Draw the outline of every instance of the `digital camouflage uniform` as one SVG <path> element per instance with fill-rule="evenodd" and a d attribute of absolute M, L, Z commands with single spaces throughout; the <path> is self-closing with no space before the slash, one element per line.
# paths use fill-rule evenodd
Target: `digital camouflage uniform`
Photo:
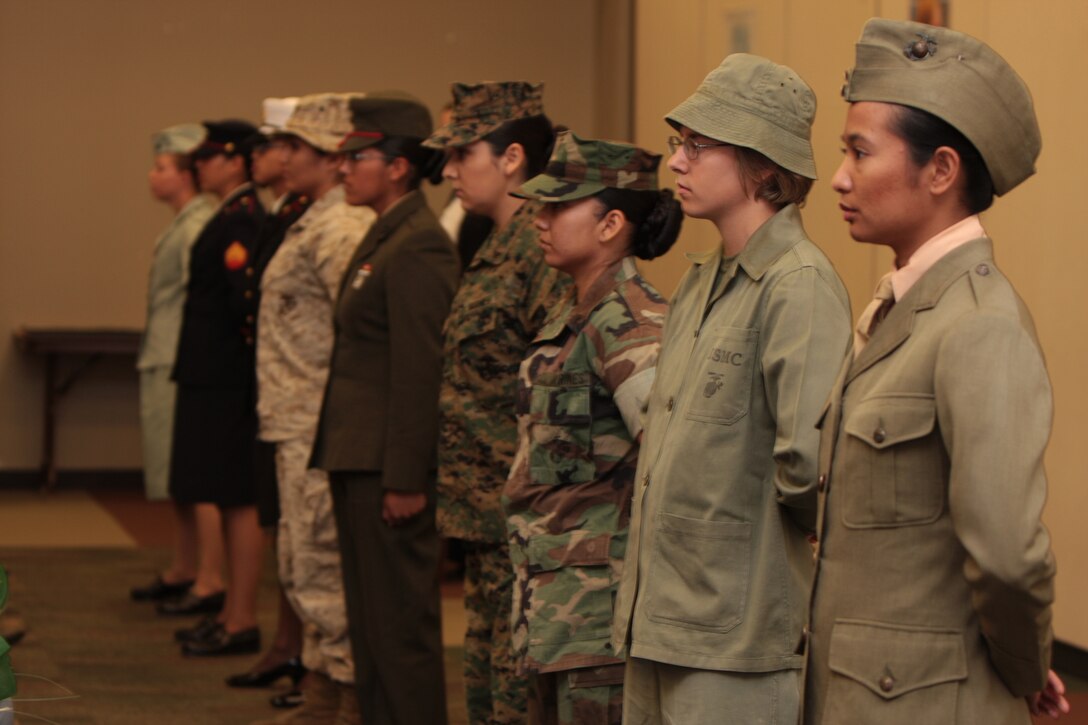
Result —
<path fill-rule="evenodd" d="M 627 256 L 602 273 L 579 301 L 570 296 L 535 338 L 520 368 L 517 390 L 519 448 L 503 496 L 515 574 L 512 625 L 514 651 L 522 671 L 532 672 L 530 714 L 532 723 L 620 723 L 624 661 L 613 654 L 610 641 L 613 599 L 623 566 L 644 406 L 652 385 L 667 305 L 659 293 L 640 277 L 633 257 Z M 560 203 L 588 197 L 605 188 L 655 190 L 659 157 L 626 144 L 581 140 L 568 132 L 560 135 L 546 172 L 521 187 L 525 196 Z"/>
<path fill-rule="evenodd" d="M 289 601 L 307 626 L 303 650 L 304 665 L 342 683 L 353 683 L 353 670 L 331 497 L 325 472 L 307 468 L 325 385 L 333 340 L 332 315 L 339 285 L 350 256 L 375 218 L 371 210 L 347 205 L 342 187 L 338 186 L 313 203 L 305 215 L 291 227 L 263 275 L 258 350 L 260 439 L 276 443 L 276 466 L 281 508 L 277 544 L 280 582 Z"/>
<path fill-rule="evenodd" d="M 470 723 L 523 723 L 526 682 L 516 671 L 510 644 L 509 620 L 513 574 L 508 552 L 501 493 L 516 450 L 517 428 L 514 406 L 517 370 L 527 348 L 570 281 L 544 263 L 533 224 L 539 205 L 526 201 L 504 228 L 493 231 L 465 270 L 444 329 L 443 381 L 440 396 L 441 424 L 440 428 L 437 521 L 441 535 L 466 540 L 465 602 L 467 618 L 464 674 Z M 508 121 L 542 114 L 541 84 L 512 83 L 454 84 L 453 122 L 433 133 L 424 144 L 437 148 L 462 146 L 484 137 Z"/>

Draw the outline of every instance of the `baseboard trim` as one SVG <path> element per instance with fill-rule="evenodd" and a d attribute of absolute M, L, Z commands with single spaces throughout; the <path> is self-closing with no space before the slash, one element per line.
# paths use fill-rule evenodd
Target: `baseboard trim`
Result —
<path fill-rule="evenodd" d="M 1055 640 L 1052 653 L 1052 667 L 1057 670 L 1074 675 L 1081 679 L 1088 680 L 1088 651 L 1075 645 Z"/>
<path fill-rule="evenodd" d="M 143 473 L 141 469 L 69 469 L 57 471 L 56 489 L 71 488 L 79 489 L 88 488 L 140 488 L 143 484 Z M 40 489 L 44 483 L 40 470 L 9 469 L 0 471 L 0 488 L 11 489 Z"/>

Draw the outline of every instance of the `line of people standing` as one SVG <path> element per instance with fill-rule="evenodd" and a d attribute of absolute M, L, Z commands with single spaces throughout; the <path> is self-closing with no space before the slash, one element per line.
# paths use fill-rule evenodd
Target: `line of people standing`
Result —
<path fill-rule="evenodd" d="M 241 552 L 253 552 L 249 488 L 258 409 L 263 439 L 276 442 L 281 585 L 306 628 L 304 706 L 272 722 L 443 723 L 446 717 L 438 599 L 439 535 L 465 541 L 465 690 L 471 723 L 1028 722 L 1028 711 L 1065 712 L 1061 681 L 1049 671 L 1053 559 L 1039 518 L 1046 489 L 1041 459 L 1050 424 L 1050 387 L 1030 316 L 994 263 L 978 213 L 1033 173 L 1040 138 L 1028 89 L 1000 55 L 962 32 L 877 19 L 866 25 L 846 87 L 845 160 L 832 181 L 854 239 L 892 247 L 897 261 L 853 332 L 848 296 L 832 265 L 802 227 L 800 212 L 816 175 L 811 139 L 816 97 L 795 71 L 754 55 L 732 54 L 666 117 L 677 198 L 657 185 L 660 156 L 627 144 L 558 133 L 544 113 L 540 83 L 454 84 L 450 121 L 436 130 L 420 102 L 399 92 L 306 96 L 283 129 L 297 185 L 312 201 L 264 272 L 254 360 L 245 271 L 262 213 L 232 152 L 244 145 L 240 127 L 212 124 L 196 153 L 201 184 L 223 201 L 193 249 L 174 378 L 179 386 L 170 487 L 176 502 L 218 504 L 232 578 L 223 614 L 189 642 L 191 655 L 253 648 L 250 584 Z M 669 251 L 684 216 L 714 223 L 722 243 L 697 256 L 668 306 L 634 263 Z M 418 190 L 441 169 L 466 211 L 491 219 L 494 228 L 458 277 L 457 254 Z M 350 207 L 369 207 L 377 219 L 352 216 Z"/>

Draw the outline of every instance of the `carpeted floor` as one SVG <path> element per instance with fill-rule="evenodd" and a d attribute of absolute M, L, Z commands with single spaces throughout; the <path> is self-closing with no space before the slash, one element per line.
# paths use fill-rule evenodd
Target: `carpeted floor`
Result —
<path fill-rule="evenodd" d="M 19 690 L 14 701 L 20 724 L 51 723 L 62 725 L 241 725 L 276 714 L 266 701 L 276 690 L 235 690 L 223 685 L 225 676 L 247 669 L 256 656 L 203 659 L 184 659 L 172 641 L 173 630 L 192 620 L 160 618 L 149 605 L 129 601 L 128 588 L 149 578 L 166 559 L 166 551 L 153 549 L 83 548 L 1 548 L 0 560 L 10 573 L 9 606 L 18 611 L 29 624 L 29 635 L 11 652 Z M 448 648 L 446 669 L 451 725 L 466 724 L 459 649 Z M 266 569 L 260 601 L 267 604 L 260 614 L 261 630 L 267 634 L 273 630 L 275 593 L 270 565 Z M 77 697 L 68 699 L 63 699 L 69 691 Z"/>

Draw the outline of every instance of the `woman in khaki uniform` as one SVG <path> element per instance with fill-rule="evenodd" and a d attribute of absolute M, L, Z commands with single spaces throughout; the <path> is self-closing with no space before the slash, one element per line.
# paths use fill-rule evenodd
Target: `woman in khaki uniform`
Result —
<path fill-rule="evenodd" d="M 815 526 L 817 419 L 849 343 L 850 317 L 847 293 L 827 258 L 806 235 L 799 212 L 816 172 L 809 138 L 816 103 L 810 88 L 790 69 L 753 55 L 731 54 L 667 119 L 680 135 L 671 139 L 669 166 L 677 175 L 678 194 L 685 214 L 715 223 L 722 243 L 698 256 L 672 299 L 648 411 L 634 494 L 630 539 L 616 608 L 613 645 L 628 656 L 624 695 L 624 721 L 635 724 L 794 725 L 798 711 L 799 642 L 813 555 L 806 538 Z"/>
<path fill-rule="evenodd" d="M 833 725 L 851 723 L 1028 725 L 1031 712 L 1067 712 L 1060 681 L 1049 672 L 1054 566 L 1047 533 L 1040 520 L 1046 489 L 1043 460 L 1052 418 L 1051 389 L 1030 313 L 994 262 L 993 247 L 977 215 L 1032 174 L 1041 143 L 1029 90 L 1008 64 L 988 46 L 962 33 L 915 23 L 875 19 L 866 24 L 843 95 L 851 103 L 842 137 L 846 155 L 832 182 L 853 239 L 892 248 L 896 267 L 881 279 L 876 297 L 859 319 L 853 352 L 843 367 L 821 424 L 819 565 L 812 597 L 803 722 Z"/>

